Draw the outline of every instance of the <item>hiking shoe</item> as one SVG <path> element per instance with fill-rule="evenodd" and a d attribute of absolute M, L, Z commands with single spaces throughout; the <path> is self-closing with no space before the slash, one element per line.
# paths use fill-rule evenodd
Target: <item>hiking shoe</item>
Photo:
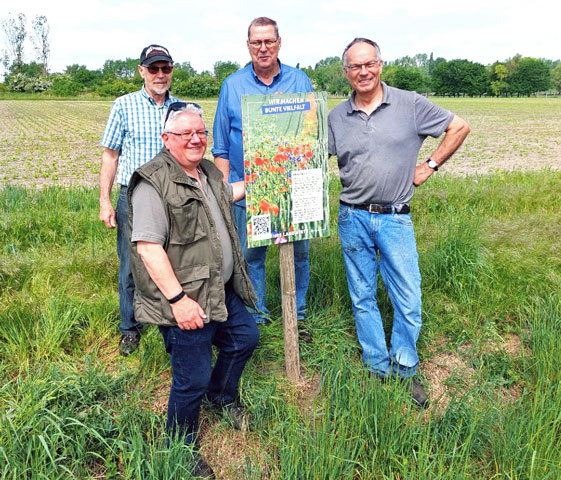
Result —
<path fill-rule="evenodd" d="M 192 471 L 192 475 L 197 478 L 210 479 L 215 479 L 215 475 L 212 469 L 201 456 L 198 452 L 193 452 L 193 459 L 194 465 Z"/>
<path fill-rule="evenodd" d="M 237 402 L 232 402 L 232 403 L 222 406 L 222 415 L 230 420 L 234 429 L 239 430 L 249 430 L 249 424 L 251 420 L 251 416 L 243 406 Z"/>
<path fill-rule="evenodd" d="M 119 352 L 121 356 L 127 356 L 131 354 L 138 349 L 141 337 L 140 333 L 127 333 L 122 335 L 119 344 Z"/>
<path fill-rule="evenodd" d="M 413 400 L 419 407 L 424 408 L 428 408 L 429 400 L 427 394 L 424 389 L 420 382 L 414 377 L 412 377 L 410 383 L 408 383 L 408 388 L 411 394 Z"/>
<path fill-rule="evenodd" d="M 298 336 L 301 341 L 307 344 L 308 344 L 312 343 L 313 339 L 312 335 L 308 328 L 308 326 L 304 323 L 300 323 L 300 321 L 297 325 L 298 332 Z"/>

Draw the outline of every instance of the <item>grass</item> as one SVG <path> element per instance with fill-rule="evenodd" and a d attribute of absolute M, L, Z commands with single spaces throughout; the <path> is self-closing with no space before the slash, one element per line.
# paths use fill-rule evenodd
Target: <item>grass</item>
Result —
<path fill-rule="evenodd" d="M 402 384 L 379 384 L 364 371 L 354 328 L 336 226 L 338 179 L 331 179 L 331 237 L 311 241 L 310 327 L 314 343 L 301 345 L 302 382 L 294 385 L 285 378 L 278 276 L 278 251 L 271 247 L 268 259 L 268 300 L 276 321 L 262 328 L 262 340 L 243 377 L 240 391 L 254 418 L 253 432 L 236 432 L 211 412 L 203 411 L 202 450 L 212 467 L 225 479 L 394 479 L 398 478 L 463 479 L 556 479 L 561 477 L 561 380 L 557 361 L 561 354 L 561 270 L 559 205 L 561 201 L 561 172 L 548 170 L 454 177 L 440 174 L 418 190 L 412 204 L 423 277 L 424 326 L 419 343 L 421 362 L 420 374 L 431 393 L 432 404 L 428 412 L 415 409 Z M 114 234 L 98 222 L 98 193 L 94 188 L 53 186 L 39 189 L 5 185 L 0 194 L 0 478 L 110 478 L 190 478 L 190 451 L 179 442 L 165 443 L 165 414 L 170 375 L 168 359 L 156 329 L 150 328 L 138 353 L 126 359 L 117 355 L 118 328 L 117 265 Z M 378 298 L 383 316 L 389 323 L 392 309 L 382 287 Z"/>

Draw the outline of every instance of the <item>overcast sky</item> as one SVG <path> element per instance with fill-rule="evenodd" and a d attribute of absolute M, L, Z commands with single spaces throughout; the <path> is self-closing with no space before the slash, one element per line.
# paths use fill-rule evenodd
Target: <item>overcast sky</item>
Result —
<path fill-rule="evenodd" d="M 340 56 L 345 45 L 357 36 L 369 37 L 380 45 L 383 59 L 389 61 L 407 55 L 426 53 L 449 60 L 463 58 L 485 64 L 504 60 L 517 54 L 554 60 L 561 58 L 561 2 L 541 0 L 472 0 L 465 2 L 436 0 L 414 1 L 362 1 L 328 0 L 313 2 L 286 0 L 279 2 L 248 1 L 244 0 L 168 1 L 89 0 L 82 2 L 63 0 L 20 0 L 16 2 L 1 2 L 0 18 L 4 20 L 9 14 L 26 13 L 31 31 L 31 19 L 36 15 L 45 15 L 50 26 L 51 52 L 49 67 L 51 72 L 63 71 L 66 66 L 73 64 L 85 65 L 90 69 L 99 69 L 107 59 L 138 58 L 143 47 L 154 42 L 167 47 L 176 62 L 189 61 L 197 71 L 211 70 L 215 61 L 236 61 L 242 66 L 250 59 L 245 45 L 248 23 L 257 16 L 269 16 L 278 22 L 282 43 L 279 59 L 290 65 L 312 66 L 325 57 Z M 26 47 L 26 61 L 35 60 L 30 42 Z M 5 42 L 3 31 L 0 36 L 4 50 Z"/>

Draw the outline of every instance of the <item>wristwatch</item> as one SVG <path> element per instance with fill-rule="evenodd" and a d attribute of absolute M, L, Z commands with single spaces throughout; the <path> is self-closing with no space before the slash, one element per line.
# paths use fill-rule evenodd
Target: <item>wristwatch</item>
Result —
<path fill-rule="evenodd" d="M 434 161 L 430 158 L 426 160 L 426 162 L 430 168 L 434 170 L 434 171 L 438 171 L 438 169 L 439 165 Z"/>

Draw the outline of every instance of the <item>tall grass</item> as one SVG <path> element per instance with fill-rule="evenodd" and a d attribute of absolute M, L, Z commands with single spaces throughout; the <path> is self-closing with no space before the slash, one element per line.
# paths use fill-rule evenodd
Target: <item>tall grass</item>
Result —
<path fill-rule="evenodd" d="M 558 360 L 561 356 L 561 289 L 560 220 L 561 173 L 545 171 L 458 178 L 436 177 L 417 190 L 412 206 L 423 278 L 424 325 L 419 342 L 421 361 L 420 374 L 432 392 L 444 391 L 446 402 L 433 395 L 433 405 L 427 412 L 415 409 L 402 383 L 380 383 L 365 372 L 356 336 L 336 227 L 338 180 L 331 181 L 331 238 L 312 241 L 308 323 L 314 342 L 301 345 L 303 382 L 294 386 L 284 376 L 277 250 L 271 247 L 267 262 L 268 300 L 276 321 L 261 328 L 261 342 L 242 379 L 240 394 L 253 415 L 254 431 L 240 436 L 203 409 L 202 451 L 221 478 L 270 479 L 482 479 L 561 479 L 561 386 Z M 118 327 L 116 236 L 97 221 L 97 193 L 94 189 L 53 187 L 37 190 L 11 186 L 0 191 L 0 478 L 100 478 L 153 479 L 190 478 L 191 452 L 179 442 L 166 443 L 164 410 L 170 379 L 168 360 L 156 328 L 147 329 L 139 353 L 125 359 L 117 355 Z M 436 383 L 431 360 L 442 351 L 465 369 L 454 371 Z M 391 305 L 382 287 L 378 300 L 386 323 L 391 323 Z M 505 341 L 510 338 L 518 339 L 517 349 Z"/>

